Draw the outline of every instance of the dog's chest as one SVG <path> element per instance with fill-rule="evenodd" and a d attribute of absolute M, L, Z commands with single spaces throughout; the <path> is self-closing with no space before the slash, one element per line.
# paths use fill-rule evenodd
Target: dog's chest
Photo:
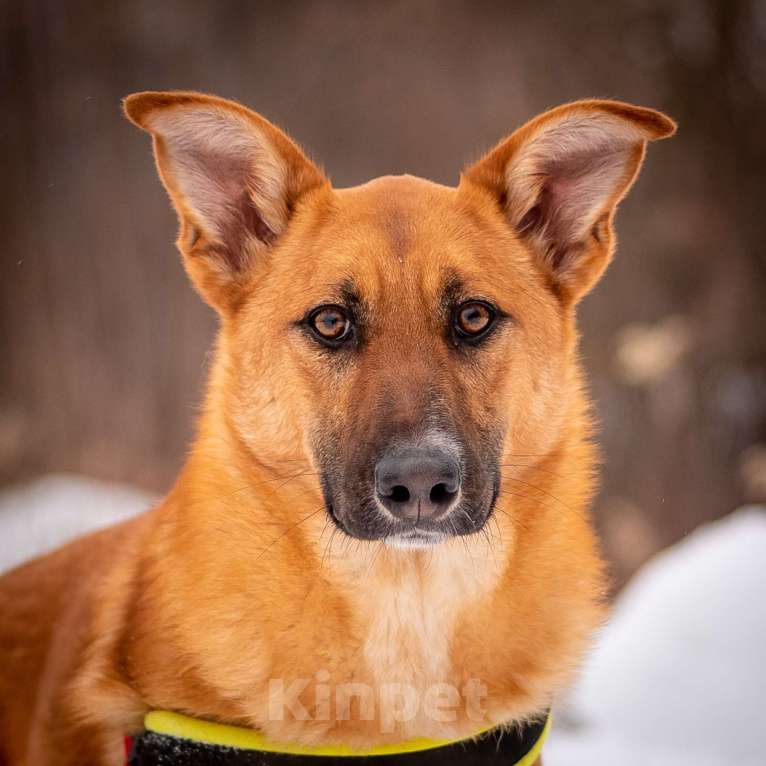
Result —
<path fill-rule="evenodd" d="M 401 574 L 397 578 L 377 583 L 374 594 L 370 594 L 364 656 L 370 672 L 378 685 L 405 684 L 424 691 L 435 684 L 454 683 L 456 674 L 452 652 L 452 640 L 458 623 L 494 582 L 496 573 L 483 563 L 461 553 L 453 556 L 433 555 L 425 566 Z"/>
<path fill-rule="evenodd" d="M 430 590 L 426 591 L 418 584 L 402 584 L 380 590 L 374 605 L 364 646 L 365 659 L 376 682 L 380 685 L 397 683 L 415 686 L 444 680 L 450 671 L 450 643 L 455 621 L 455 606 L 440 597 L 438 601 L 432 600 Z"/>

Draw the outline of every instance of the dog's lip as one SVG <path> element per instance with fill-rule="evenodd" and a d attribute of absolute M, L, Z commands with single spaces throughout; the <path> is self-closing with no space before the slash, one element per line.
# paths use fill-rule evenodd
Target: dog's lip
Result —
<path fill-rule="evenodd" d="M 338 516 L 332 503 L 326 503 L 325 507 L 328 514 L 336 525 L 344 532 L 348 535 L 348 532 L 342 522 Z"/>
<path fill-rule="evenodd" d="M 427 536 L 442 535 L 447 531 L 443 523 L 443 519 L 434 520 L 429 524 L 425 524 L 421 522 L 413 524 L 399 521 L 393 526 L 392 533 L 401 536 Z"/>
<path fill-rule="evenodd" d="M 397 531 L 390 536 L 407 540 L 410 539 L 417 540 L 443 538 L 447 535 L 444 531 L 431 529 L 427 529 L 420 527 L 410 527 L 401 531 Z"/>
<path fill-rule="evenodd" d="M 388 535 L 383 539 L 386 544 L 391 547 L 413 548 L 435 546 L 443 542 L 452 536 L 444 532 L 430 531 L 418 529 L 411 529 L 404 532 Z"/>

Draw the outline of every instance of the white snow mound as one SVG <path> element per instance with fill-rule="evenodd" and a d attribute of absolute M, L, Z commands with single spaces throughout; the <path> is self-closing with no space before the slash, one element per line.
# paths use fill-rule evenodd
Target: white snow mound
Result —
<path fill-rule="evenodd" d="M 90 478 L 65 474 L 51 474 L 25 484 L 4 489 L 0 494 L 0 573 L 29 559 L 51 550 L 76 537 L 121 521 L 152 506 L 156 501 L 155 497 L 133 487 L 105 482 Z"/>
<path fill-rule="evenodd" d="M 558 715 L 544 763 L 548 766 L 719 766 L 730 763 L 744 766 L 766 764 L 766 728 L 762 719 L 766 689 L 766 509 L 751 507 L 699 528 L 688 539 L 652 558 L 623 591 L 578 684 Z"/>

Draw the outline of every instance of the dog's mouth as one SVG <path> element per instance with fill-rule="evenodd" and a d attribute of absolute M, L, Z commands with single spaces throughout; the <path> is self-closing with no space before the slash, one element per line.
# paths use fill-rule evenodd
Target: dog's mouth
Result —
<path fill-rule="evenodd" d="M 368 502 L 359 513 L 347 513 L 334 502 L 328 500 L 325 504 L 327 514 L 337 528 L 348 537 L 359 540 L 380 541 L 393 548 L 404 550 L 431 548 L 456 537 L 470 536 L 481 532 L 494 512 L 498 494 L 496 488 L 484 507 L 477 509 L 461 504 L 457 506 L 444 518 L 437 520 L 420 520 L 413 523 L 407 523 L 386 517 L 373 502 Z"/>
<path fill-rule="evenodd" d="M 338 515 L 333 504 L 327 504 L 326 509 L 328 514 L 337 527 L 346 535 L 355 539 L 376 540 L 381 540 L 392 547 L 406 549 L 430 547 L 439 543 L 446 539 L 448 535 L 440 530 L 432 529 L 426 529 L 421 526 L 413 526 L 401 529 L 396 528 L 404 525 L 392 525 L 392 528 L 386 531 L 381 530 L 375 534 L 360 534 L 345 524 Z"/>

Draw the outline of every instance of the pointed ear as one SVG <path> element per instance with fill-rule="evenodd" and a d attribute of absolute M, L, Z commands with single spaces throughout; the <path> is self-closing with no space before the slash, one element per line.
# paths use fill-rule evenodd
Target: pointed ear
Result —
<path fill-rule="evenodd" d="M 206 95 L 188 92 L 143 92 L 128 96 L 124 101 L 124 111 L 131 121 L 152 134 L 158 171 L 180 219 L 180 233 L 177 243 L 191 278 L 205 299 L 218 311 L 225 311 L 236 305 L 239 286 L 243 283 L 252 260 L 274 245 L 285 230 L 297 201 L 312 190 L 329 183 L 321 172 L 284 133 L 260 116 L 237 103 Z"/>
<path fill-rule="evenodd" d="M 464 179 L 489 191 L 497 201 L 517 235 L 528 242 L 552 278 L 552 284 L 564 302 L 574 303 L 593 286 L 610 260 L 614 241 L 612 222 L 616 206 L 630 188 L 642 163 L 647 141 L 668 137 L 675 132 L 675 122 L 659 112 L 614 101 L 586 100 L 558 107 L 535 118 L 503 141 L 464 173 Z"/>

